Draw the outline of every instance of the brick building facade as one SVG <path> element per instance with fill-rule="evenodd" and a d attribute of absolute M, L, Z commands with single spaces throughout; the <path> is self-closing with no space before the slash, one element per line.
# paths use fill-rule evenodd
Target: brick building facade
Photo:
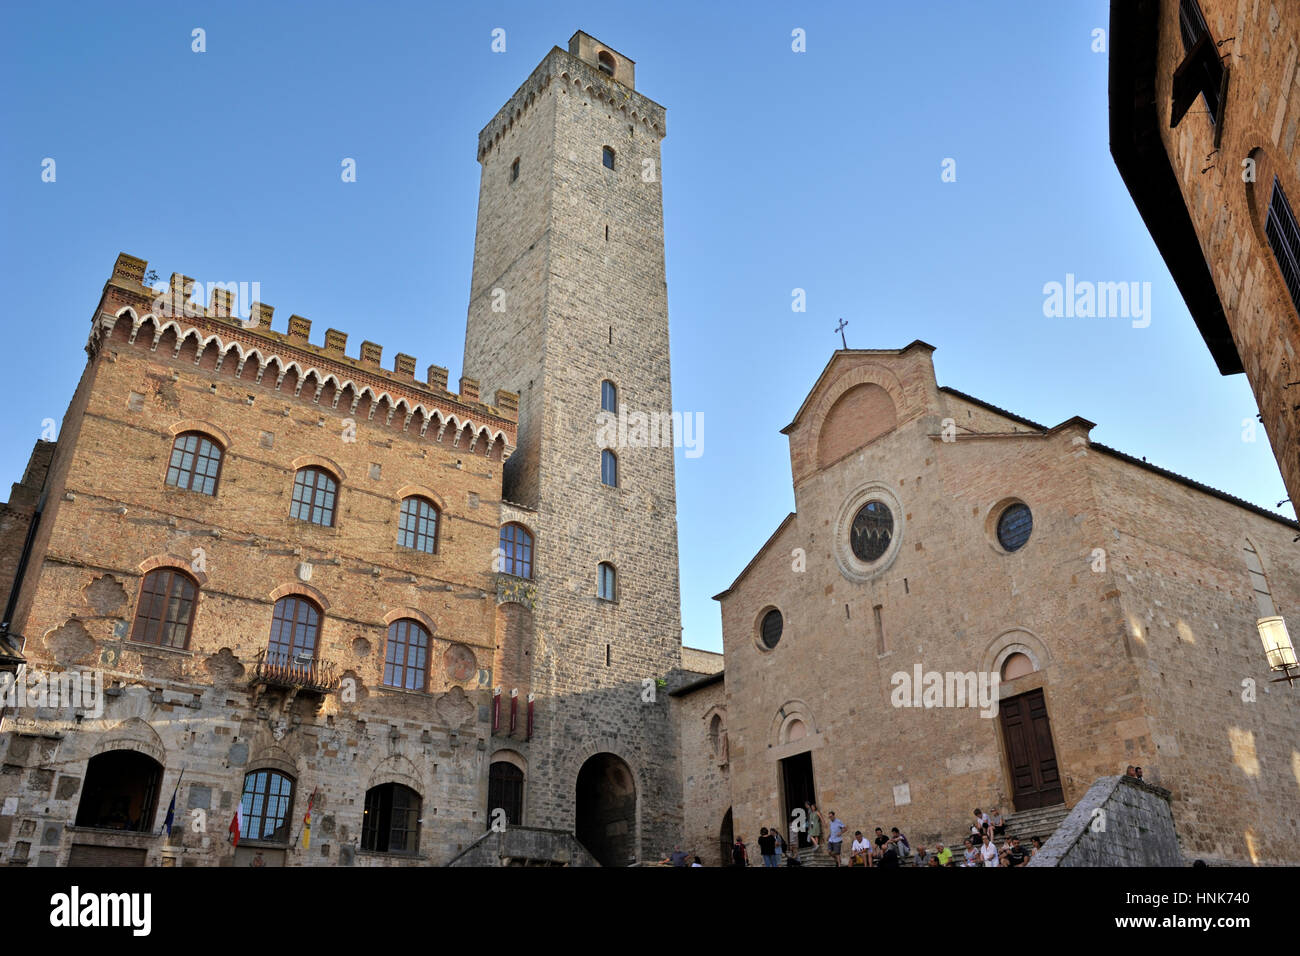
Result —
<path fill-rule="evenodd" d="M 730 587 L 721 593 L 726 678 L 700 681 L 680 691 L 687 844 L 713 848 L 729 828 L 753 842 L 761 826 L 784 826 L 806 798 L 861 829 L 898 826 L 918 844 L 964 835 L 973 806 L 1019 812 L 1075 803 L 1096 779 L 1140 764 L 1148 779 L 1170 790 L 1184 853 L 1240 863 L 1296 862 L 1300 752 L 1295 748 L 1300 701 L 1286 684 L 1273 683 L 1255 623 L 1269 614 L 1294 614 L 1300 594 L 1295 522 L 1092 442 L 1084 418 L 1045 427 L 936 383 L 929 345 L 918 341 L 900 350 L 837 351 L 785 433 L 789 438 L 796 507 Z M 941 675 L 945 695 L 929 699 L 931 673 Z M 989 709 L 978 703 L 980 674 L 987 678 Z"/>
<path fill-rule="evenodd" d="M 1246 373 L 1292 502 L 1300 500 L 1300 232 L 1295 213 L 1300 197 L 1300 154 L 1296 150 L 1300 116 L 1300 7 L 1274 0 L 1116 0 L 1111 4 L 1109 82 L 1111 149 L 1118 168 L 1222 374 Z"/>

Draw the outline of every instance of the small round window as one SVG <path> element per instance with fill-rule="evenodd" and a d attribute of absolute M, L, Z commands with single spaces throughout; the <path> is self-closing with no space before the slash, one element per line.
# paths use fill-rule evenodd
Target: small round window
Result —
<path fill-rule="evenodd" d="M 765 613 L 760 626 L 760 639 L 763 646 L 769 650 L 774 649 L 781 639 L 783 628 L 783 619 L 779 610 L 773 609 Z"/>
<path fill-rule="evenodd" d="M 998 520 L 997 533 L 998 542 L 1007 552 L 1014 552 L 1023 547 L 1030 537 L 1033 525 L 1031 512 L 1027 505 L 1020 503 L 1014 503 L 1004 510 Z"/>
<path fill-rule="evenodd" d="M 892 537 L 894 526 L 893 516 L 889 509 L 883 502 L 877 500 L 868 502 L 857 512 L 850 530 L 850 544 L 854 555 L 860 560 L 868 563 L 876 561 L 888 550 Z"/>

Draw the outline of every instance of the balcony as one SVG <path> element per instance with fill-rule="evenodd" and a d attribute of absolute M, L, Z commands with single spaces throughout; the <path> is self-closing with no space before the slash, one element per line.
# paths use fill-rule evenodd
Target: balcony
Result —
<path fill-rule="evenodd" d="M 258 654 L 250 686 L 287 689 L 294 692 L 324 695 L 338 689 L 340 682 L 334 662 L 319 659 L 302 654 L 292 656 L 280 653 L 269 653 L 265 649 Z"/>

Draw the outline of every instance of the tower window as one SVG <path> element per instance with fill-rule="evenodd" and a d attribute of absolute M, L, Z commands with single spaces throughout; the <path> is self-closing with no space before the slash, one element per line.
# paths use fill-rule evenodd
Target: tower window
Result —
<path fill-rule="evenodd" d="M 615 61 L 612 55 L 607 51 L 601 51 L 598 55 L 598 69 L 603 73 L 612 77 L 615 70 Z"/>
<path fill-rule="evenodd" d="M 164 567 L 148 572 L 142 581 L 135 622 L 131 637 L 132 641 L 180 649 L 187 648 L 192 629 L 198 592 L 194 580 L 183 572 L 169 567 Z"/>
<path fill-rule="evenodd" d="M 612 601 L 616 600 L 616 573 L 614 567 L 605 561 L 598 565 L 598 597 L 603 600 Z"/>
<path fill-rule="evenodd" d="M 617 464 L 617 458 L 612 451 L 604 449 L 601 455 L 601 478 L 602 484 L 612 487 L 618 487 Z"/>
<path fill-rule="evenodd" d="M 610 146 L 604 146 L 602 150 L 602 159 L 604 167 L 611 170 L 615 169 L 615 152 Z"/>
<path fill-rule="evenodd" d="M 517 180 L 519 175 L 520 160 L 517 156 L 513 162 L 512 161 L 510 172 L 510 181 L 513 182 Z"/>
<path fill-rule="evenodd" d="M 1294 305 L 1300 311 L 1300 227 L 1279 181 L 1275 176 L 1266 222 L 1266 234 L 1270 247 L 1282 273 L 1287 288 Z"/>
<path fill-rule="evenodd" d="M 617 398 L 617 389 L 614 383 L 609 380 L 603 380 L 601 390 L 601 407 L 603 411 L 614 413 L 617 412 L 618 407 Z"/>

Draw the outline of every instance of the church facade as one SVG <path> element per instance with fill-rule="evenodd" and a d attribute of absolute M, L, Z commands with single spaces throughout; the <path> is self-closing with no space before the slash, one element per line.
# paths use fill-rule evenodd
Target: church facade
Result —
<path fill-rule="evenodd" d="M 680 689 L 687 842 L 715 858 L 726 833 L 754 840 L 762 826 L 786 829 L 807 800 L 847 821 L 850 829 L 899 826 L 917 845 L 964 836 L 974 806 L 1008 813 L 1075 804 L 1095 779 L 1141 765 L 1147 780 L 1169 789 L 1184 854 L 1246 864 L 1295 862 L 1300 812 L 1300 702 L 1287 684 L 1273 683 L 1257 628 L 1257 619 L 1293 613 L 1300 596 L 1295 522 L 1093 442 L 1082 417 L 1046 427 L 936 383 L 929 344 L 917 342 L 899 350 L 838 350 L 787 428 L 796 506 L 734 582 L 720 594 L 726 671 Z"/>

